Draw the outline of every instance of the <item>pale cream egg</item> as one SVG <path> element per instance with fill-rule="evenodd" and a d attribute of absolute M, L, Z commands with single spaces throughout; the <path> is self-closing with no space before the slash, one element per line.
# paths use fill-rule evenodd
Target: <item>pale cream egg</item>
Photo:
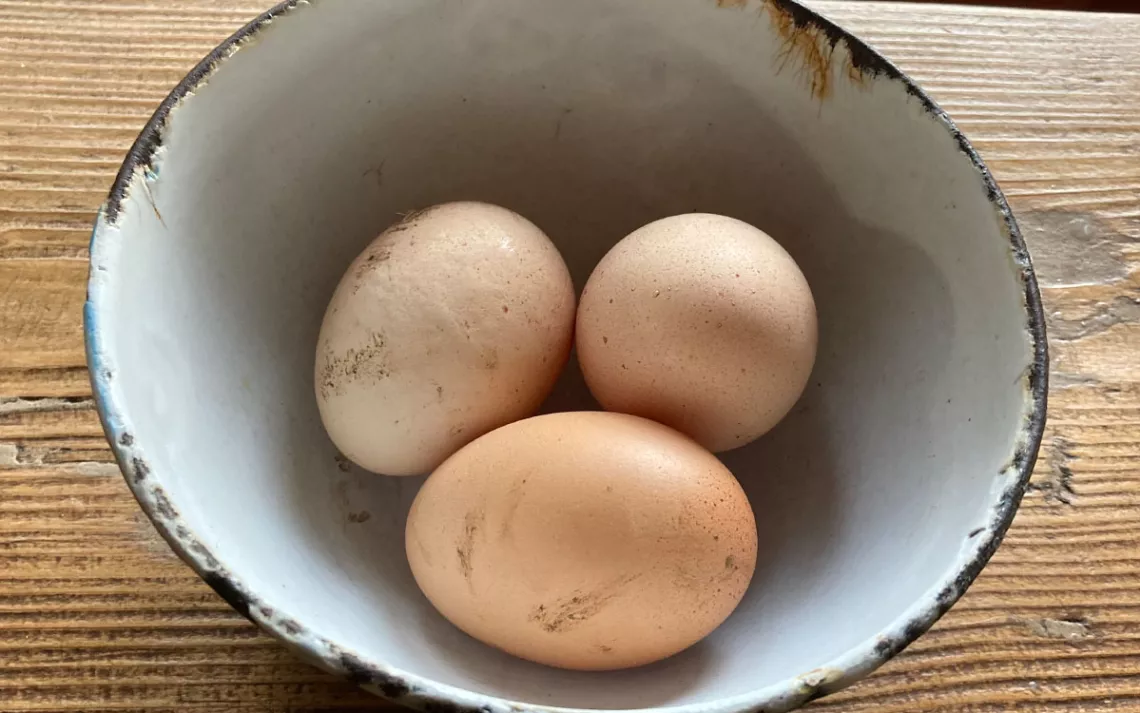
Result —
<path fill-rule="evenodd" d="M 322 422 L 335 445 L 350 459 L 370 471 L 391 475 L 428 473 L 465 443 L 490 430 L 534 413 L 552 388 L 570 353 L 576 301 L 570 275 L 556 247 L 537 226 L 507 209 L 483 203 L 459 202 L 440 205 L 410 215 L 378 236 L 351 265 L 333 295 L 322 324 L 316 353 L 315 384 Z"/>

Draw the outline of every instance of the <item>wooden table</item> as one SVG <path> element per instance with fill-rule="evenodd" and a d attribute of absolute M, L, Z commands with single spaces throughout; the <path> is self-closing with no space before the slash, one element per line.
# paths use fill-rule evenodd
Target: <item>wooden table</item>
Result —
<path fill-rule="evenodd" d="M 81 327 L 90 225 L 125 151 L 154 107 L 198 58 L 264 6 L 253 0 L 0 0 L 0 710 L 336 711 L 384 708 L 376 700 L 302 663 L 237 615 L 166 549 L 125 488 L 100 432 L 84 367 Z M 865 683 L 813 706 L 815 710 L 913 713 L 917 711 L 1140 711 L 1140 43 L 1140 17 L 818 1 L 817 6 L 868 39 L 922 83 L 970 135 L 1006 191 L 1034 256 L 1048 315 L 1053 366 L 1049 424 L 1033 482 L 1005 544 L 966 596 L 931 632 Z"/>

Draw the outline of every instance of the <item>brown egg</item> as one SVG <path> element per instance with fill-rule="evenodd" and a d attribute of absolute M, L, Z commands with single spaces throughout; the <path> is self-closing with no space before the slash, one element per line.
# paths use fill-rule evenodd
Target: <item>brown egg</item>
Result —
<path fill-rule="evenodd" d="M 557 249 L 541 230 L 521 216 L 498 206 L 468 202 L 443 204 L 409 216 L 383 233 L 353 262 L 337 288 L 326 313 L 319 336 L 315 369 L 316 392 L 322 420 L 335 445 L 349 458 L 368 470 L 391 475 L 426 474 L 468 441 L 499 426 L 533 414 L 551 390 L 570 353 L 574 322 L 575 296 L 569 272 Z"/>
<path fill-rule="evenodd" d="M 627 415 L 598 412 L 572 412 L 539 416 L 499 428 L 461 449 L 430 476 L 415 499 L 407 522 L 406 549 L 412 572 L 425 595 L 446 618 L 472 636 L 519 657 L 557 667 L 586 670 L 620 669 L 659 660 L 689 647 L 715 629 L 739 604 L 755 568 L 757 537 L 754 517 L 746 496 L 734 477 L 713 455 L 688 438 L 658 423 Z"/>
<path fill-rule="evenodd" d="M 765 233 L 739 220 L 711 214 L 690 214 L 663 219 L 639 229 L 618 243 L 597 266 L 583 291 L 577 319 L 577 354 L 590 391 L 606 409 L 643 416 L 676 428 L 715 452 L 741 447 L 768 431 L 787 414 L 805 389 L 813 366 L 817 342 L 817 317 L 808 282 L 787 252 Z"/>

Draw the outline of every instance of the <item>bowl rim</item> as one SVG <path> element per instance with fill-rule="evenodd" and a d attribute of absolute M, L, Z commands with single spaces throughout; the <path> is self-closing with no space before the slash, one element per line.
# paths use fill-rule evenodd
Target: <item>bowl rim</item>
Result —
<path fill-rule="evenodd" d="M 145 180 L 163 140 L 169 117 L 187 97 L 204 84 L 226 60 L 272 26 L 279 18 L 302 11 L 320 0 L 284 0 L 249 22 L 204 57 L 160 104 L 131 147 L 96 218 L 90 245 L 91 261 L 84 312 L 85 352 L 98 415 L 122 474 L 143 511 L 175 553 L 238 612 L 315 664 L 394 702 L 434 713 L 517 713 L 530 710 L 551 713 L 594 713 L 602 709 L 571 708 L 519 702 L 463 689 L 364 658 L 306 630 L 303 625 L 268 608 L 238 574 L 227 570 L 181 519 L 160 485 L 149 478 L 151 467 L 136 449 L 122 404 L 115 402 L 110 386 L 114 375 L 106 361 L 100 308 L 107 268 L 100 264 L 101 247 L 110 241 L 133 183 L 141 176 Z M 743 694 L 705 702 L 638 709 L 672 713 L 734 713 L 787 711 L 846 687 L 875 670 L 927 631 L 963 594 L 999 547 L 1024 495 L 1041 445 L 1046 417 L 1048 382 L 1048 356 L 1045 321 L 1037 282 L 1024 240 L 1002 192 L 976 151 L 943 110 L 906 74 L 860 39 L 797 0 L 759 0 L 765 9 L 835 46 L 842 41 L 850 56 L 851 68 L 863 77 L 897 82 L 956 141 L 958 150 L 970 160 L 1011 248 L 1014 276 L 1022 283 L 1026 328 L 1034 355 L 1022 378 L 1030 403 L 1003 474 L 1015 474 L 989 510 L 989 524 L 970 533 L 966 541 L 972 555 L 957 569 L 900 614 L 884 633 L 852 648 L 822 667 Z"/>

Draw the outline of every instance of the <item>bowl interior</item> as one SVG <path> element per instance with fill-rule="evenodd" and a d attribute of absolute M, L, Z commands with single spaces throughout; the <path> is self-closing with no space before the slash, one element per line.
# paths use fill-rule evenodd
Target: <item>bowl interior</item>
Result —
<path fill-rule="evenodd" d="M 1000 533 L 999 501 L 1020 478 L 1011 462 L 1033 405 L 1026 381 L 1034 358 L 1023 284 L 1006 225 L 977 167 L 936 112 L 895 78 L 866 69 L 816 26 L 798 23 L 785 5 L 703 0 L 387 0 L 382 3 L 304 3 L 266 24 L 171 110 L 158 149 L 96 232 L 92 286 L 92 340 L 105 415 L 134 486 L 168 535 L 200 569 L 224 573 L 255 602 L 250 614 L 314 652 L 314 644 L 451 687 L 528 703 L 584 708 L 626 708 L 705 703 L 816 679 L 835 681 L 875 663 L 906 629 L 939 606 L 938 597 Z M 459 198 L 507 205 L 539 224 L 560 247 L 580 290 L 593 266 L 618 239 L 653 219 L 689 211 L 722 213 L 753 223 L 779 240 L 802 266 L 817 299 L 821 330 L 819 360 L 807 393 L 786 421 L 756 444 L 723 456 L 749 493 L 760 529 L 761 559 L 747 598 L 726 624 L 695 648 L 653 667 L 606 674 L 569 673 L 522 662 L 465 637 L 435 612 L 414 585 L 402 550 L 405 513 L 423 479 L 376 477 L 343 463 L 322 429 L 313 395 L 312 360 L 322 312 L 343 269 L 371 238 L 405 211 Z M 571 365 L 546 409 L 593 408 L 575 365 Z"/>

